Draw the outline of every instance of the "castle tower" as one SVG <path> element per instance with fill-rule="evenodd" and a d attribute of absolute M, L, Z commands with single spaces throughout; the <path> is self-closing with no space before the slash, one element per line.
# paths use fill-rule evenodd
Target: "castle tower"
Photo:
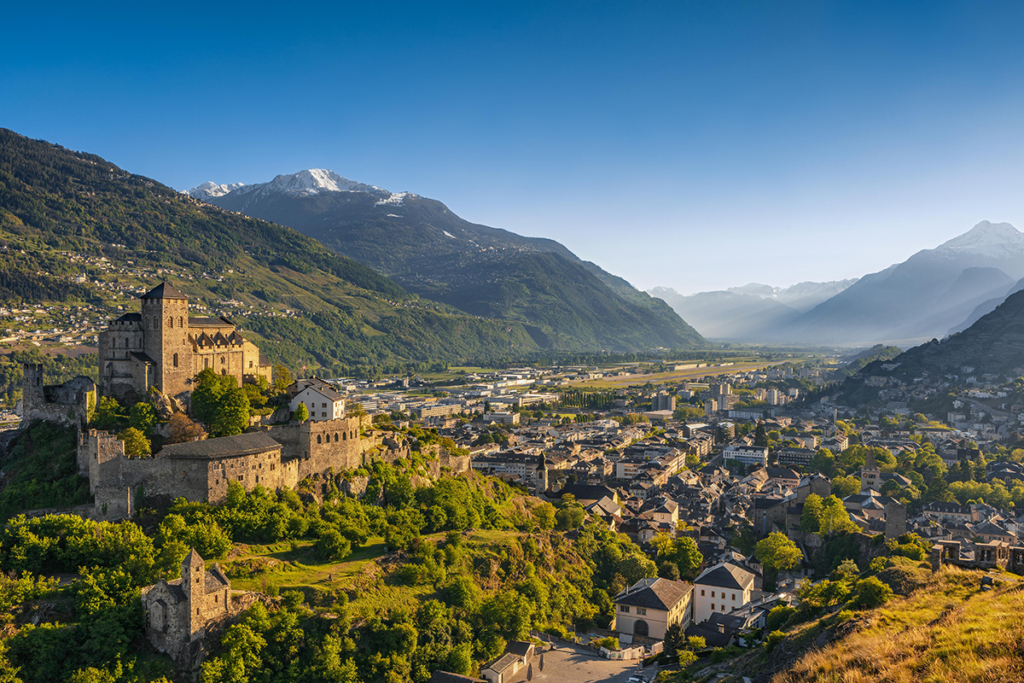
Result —
<path fill-rule="evenodd" d="M 877 465 L 874 454 L 869 450 L 866 456 L 864 465 L 861 471 L 861 491 L 865 491 L 871 489 L 878 490 L 880 483 L 880 471 Z"/>
<path fill-rule="evenodd" d="M 190 639 L 203 630 L 206 620 L 203 613 L 205 606 L 205 583 L 206 573 L 204 560 L 193 548 L 189 554 L 182 562 L 181 581 L 181 586 L 186 596 L 186 606 L 189 616 L 189 633 Z"/>
<path fill-rule="evenodd" d="M 44 401 L 43 368 L 42 364 L 24 363 L 23 368 L 23 387 L 22 406 L 23 426 L 27 426 L 33 409 L 42 405 Z"/>
<path fill-rule="evenodd" d="M 166 395 L 174 396 L 188 390 L 193 373 L 192 347 L 188 340 L 188 297 L 168 283 L 164 282 L 141 297 L 141 312 L 145 341 L 145 353 L 157 365 L 153 385 Z"/>

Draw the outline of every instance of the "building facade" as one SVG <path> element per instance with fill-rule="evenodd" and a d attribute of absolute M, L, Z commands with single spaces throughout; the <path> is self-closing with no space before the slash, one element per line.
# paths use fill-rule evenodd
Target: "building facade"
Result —
<path fill-rule="evenodd" d="M 230 615 L 230 580 L 216 563 L 207 571 L 203 558 L 193 549 L 182 563 L 180 580 L 164 581 L 142 589 L 142 602 L 147 640 L 159 651 L 167 654 L 176 661 L 181 659 L 202 639 L 210 622 Z"/>
<path fill-rule="evenodd" d="M 207 367 L 218 375 L 232 375 L 241 384 L 246 381 L 258 381 L 258 377 L 271 378 L 270 363 L 261 358 L 256 346 L 242 337 L 234 323 L 226 318 L 189 318 L 188 296 L 165 282 L 140 297 L 140 312 L 126 314 L 115 320 L 99 335 L 99 376 L 103 394 L 121 399 L 130 395 L 143 396 L 153 387 L 170 397 L 191 391 L 194 376 Z"/>

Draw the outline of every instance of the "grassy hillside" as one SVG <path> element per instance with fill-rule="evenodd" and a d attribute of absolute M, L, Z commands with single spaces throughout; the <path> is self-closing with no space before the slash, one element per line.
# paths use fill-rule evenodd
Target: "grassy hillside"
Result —
<path fill-rule="evenodd" d="M 70 330 L 82 324 L 72 317 L 88 311 L 94 324 L 135 306 L 134 297 L 166 278 L 190 296 L 198 314 L 226 314 L 236 319 L 274 360 L 297 364 L 339 366 L 343 372 L 484 359 L 538 350 L 538 346 L 520 324 L 476 319 L 434 302 L 421 302 L 391 280 L 289 228 L 231 213 L 193 200 L 148 178 L 131 174 L 94 155 L 82 154 L 0 129 L 0 305 L 44 304 L 50 317 L 21 322 L 13 316 L 0 320 L 8 331 L 25 325 L 58 327 L 55 317 Z"/>
<path fill-rule="evenodd" d="M 1024 643 L 1024 582 L 1020 576 L 999 572 L 987 574 L 996 580 L 991 589 L 981 584 L 986 573 L 948 567 L 933 575 L 922 569 L 917 576 L 925 582 L 907 596 L 895 598 L 879 608 L 862 612 L 842 612 L 796 627 L 770 649 L 762 647 L 719 666 L 691 668 L 695 681 L 710 681 L 723 672 L 722 683 L 739 682 L 745 676 L 761 683 L 873 683 L 881 681 L 905 683 L 980 683 L 1024 680 L 1024 659 L 1021 654 Z"/>

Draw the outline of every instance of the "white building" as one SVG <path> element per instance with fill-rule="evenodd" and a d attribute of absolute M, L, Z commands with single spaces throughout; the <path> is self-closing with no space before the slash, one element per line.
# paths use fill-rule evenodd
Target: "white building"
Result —
<path fill-rule="evenodd" d="M 345 416 L 345 398 L 334 389 L 332 385 L 322 380 L 315 378 L 298 380 L 289 387 L 289 392 L 292 396 L 289 402 L 289 408 L 294 413 L 298 408 L 300 403 L 305 404 L 309 412 L 309 420 L 314 421 L 338 419 Z"/>
<path fill-rule="evenodd" d="M 753 573 L 731 563 L 726 563 L 707 569 L 693 581 L 693 621 L 698 624 L 708 620 L 713 613 L 726 614 L 750 602 L 755 577 Z"/>
<path fill-rule="evenodd" d="M 768 446 L 763 447 L 743 445 L 729 445 L 724 449 L 723 456 L 725 460 L 735 460 L 745 465 L 758 464 L 763 466 L 767 466 L 768 456 Z"/>

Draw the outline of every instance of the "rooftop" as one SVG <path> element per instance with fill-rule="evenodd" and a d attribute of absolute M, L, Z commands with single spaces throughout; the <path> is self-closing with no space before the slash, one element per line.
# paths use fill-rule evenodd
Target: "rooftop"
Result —
<path fill-rule="evenodd" d="M 156 456 L 163 458 L 188 459 L 210 459 L 226 457 L 237 457 L 265 452 L 281 448 L 280 444 L 264 432 L 254 432 L 237 435 L 169 445 L 164 447 Z"/>
<path fill-rule="evenodd" d="M 188 299 L 188 297 L 166 281 L 159 285 L 140 297 L 142 299 Z"/>
<path fill-rule="evenodd" d="M 659 578 L 647 578 L 639 581 L 616 596 L 615 603 L 620 604 L 669 611 L 692 592 L 692 585 L 686 582 Z"/>

